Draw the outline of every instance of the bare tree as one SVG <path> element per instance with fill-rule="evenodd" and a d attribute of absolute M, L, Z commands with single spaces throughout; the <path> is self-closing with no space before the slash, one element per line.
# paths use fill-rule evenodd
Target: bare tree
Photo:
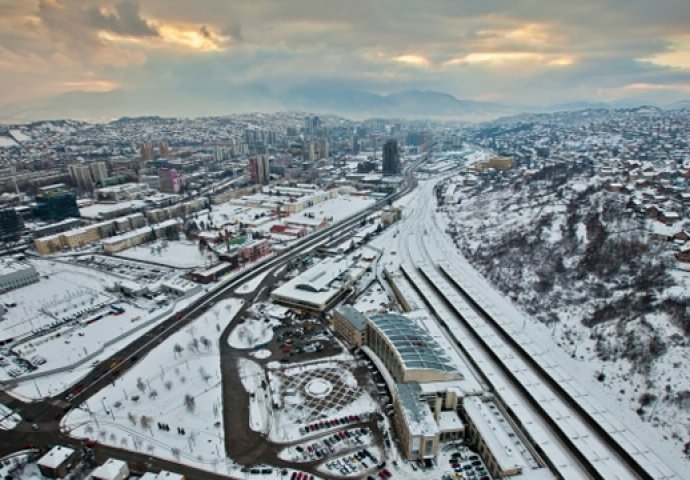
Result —
<path fill-rule="evenodd" d="M 199 373 L 201 377 L 207 384 L 211 377 L 206 371 L 203 366 L 199 368 Z"/>
<path fill-rule="evenodd" d="M 143 381 L 141 377 L 138 377 L 137 380 L 136 386 L 139 391 L 143 393 L 146 389 L 146 385 Z"/>
<path fill-rule="evenodd" d="M 173 348 L 174 352 L 174 356 L 176 357 L 182 353 L 184 349 L 179 343 L 176 343 Z"/>
<path fill-rule="evenodd" d="M 137 422 L 136 416 L 134 415 L 130 412 L 128 412 L 127 417 L 130 422 L 131 422 L 133 426 L 136 426 Z"/>
<path fill-rule="evenodd" d="M 189 394 L 185 394 L 184 400 L 184 404 L 186 408 L 190 413 L 194 411 L 195 407 L 195 400 L 193 396 Z"/>
<path fill-rule="evenodd" d="M 151 389 L 149 393 L 149 397 L 150 399 L 154 399 L 156 398 L 158 394 L 156 390 L 155 389 Z"/>
<path fill-rule="evenodd" d="M 172 381 L 169 380 L 164 383 L 164 387 L 169 391 L 170 391 L 173 385 Z"/>
<path fill-rule="evenodd" d="M 140 419 L 140 424 L 142 428 L 143 429 L 149 429 L 152 422 L 152 418 L 148 416 L 144 415 L 142 415 Z"/>

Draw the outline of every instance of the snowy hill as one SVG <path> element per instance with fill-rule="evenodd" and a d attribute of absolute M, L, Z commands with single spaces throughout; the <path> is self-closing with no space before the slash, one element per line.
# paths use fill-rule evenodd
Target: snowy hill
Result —
<path fill-rule="evenodd" d="M 690 368 L 688 343 L 690 320 L 688 316 L 690 273 L 682 270 L 674 257 L 676 243 L 660 240 L 658 233 L 666 228 L 630 208 L 629 200 L 636 195 L 610 191 L 611 179 L 598 175 L 599 167 L 579 163 L 563 163 L 534 168 L 530 171 L 488 172 L 480 175 L 476 184 L 474 175 L 461 175 L 448 182 L 464 186 L 459 204 L 442 207 L 449 217 L 449 232 L 464 255 L 481 272 L 526 312 L 552 328 L 552 333 L 559 345 L 574 358 L 597 366 L 596 379 L 624 406 L 630 409 L 678 443 L 678 454 L 687 453 L 690 436 L 685 419 L 690 416 Z M 665 229 L 670 232 L 683 230 L 679 224 Z"/>

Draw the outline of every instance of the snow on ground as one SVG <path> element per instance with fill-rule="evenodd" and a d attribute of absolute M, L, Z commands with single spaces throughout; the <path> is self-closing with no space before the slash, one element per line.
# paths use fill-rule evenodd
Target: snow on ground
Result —
<path fill-rule="evenodd" d="M 31 141 L 32 139 L 31 137 L 25 134 L 20 130 L 16 129 L 10 129 L 9 131 L 10 135 L 14 138 L 14 140 L 18 142 L 22 142 Z"/>
<path fill-rule="evenodd" d="M 228 343 L 232 348 L 242 349 L 255 348 L 256 346 L 268 343 L 273 337 L 274 331 L 272 326 L 280 325 L 280 321 L 262 318 L 248 317 L 245 321 L 234 328 L 228 338 Z"/>
<path fill-rule="evenodd" d="M 231 473 L 236 471 L 224 454 L 224 435 L 222 423 L 222 405 L 218 348 L 213 340 L 234 317 L 243 305 L 243 300 L 230 299 L 220 302 L 184 329 L 174 334 L 154 349 L 112 385 L 105 388 L 69 414 L 63 421 L 62 427 L 76 437 L 88 437 L 113 446 L 144 451 L 159 457 L 179 461 L 207 470 Z M 178 428 L 185 429 L 181 434 Z"/>
<path fill-rule="evenodd" d="M 16 289 L 0 295 L 0 302 L 7 305 L 15 304 L 16 306 L 8 308 L 2 326 L 2 336 L 16 338 L 76 314 L 93 310 L 116 299 L 103 290 L 112 284 L 115 278 L 106 274 L 89 269 L 48 260 L 34 260 L 30 262 L 40 274 L 39 282 Z"/>
<path fill-rule="evenodd" d="M 18 145 L 16 141 L 13 138 L 5 136 L 0 136 L 0 148 L 17 146 Z"/>
<path fill-rule="evenodd" d="M 295 216 L 298 218 L 307 214 L 313 214 L 317 218 L 328 218 L 333 217 L 333 222 L 337 222 L 366 208 L 373 204 L 376 200 L 368 197 L 347 195 L 342 195 L 307 208 Z"/>
<path fill-rule="evenodd" d="M 40 456 L 37 450 L 23 450 L 3 458 L 0 464 L 0 478 L 17 478 L 23 480 L 42 480 L 45 478 L 41 473 L 35 461 L 31 461 L 30 458 L 38 459 Z"/>
<path fill-rule="evenodd" d="M 89 317 L 94 318 L 102 314 L 103 318 L 87 325 L 68 325 L 46 335 L 22 344 L 12 350 L 26 359 L 40 357 L 46 361 L 38 367 L 37 372 L 54 370 L 72 365 L 101 351 L 108 346 L 113 339 L 130 334 L 142 327 L 149 318 L 169 312 L 169 308 L 151 312 L 127 305 L 123 314 L 115 315 L 111 309 L 105 309 L 96 312 Z"/>
<path fill-rule="evenodd" d="M 364 313 L 372 311 L 377 311 L 382 309 L 387 310 L 390 303 L 390 300 L 386 292 L 378 281 L 376 281 L 365 291 L 361 295 L 357 297 L 356 301 L 353 306 L 358 310 Z"/>
<path fill-rule="evenodd" d="M 269 349 L 261 349 L 261 350 L 257 350 L 250 353 L 251 356 L 257 359 L 265 359 L 269 358 L 272 355 Z"/>
<path fill-rule="evenodd" d="M 267 434 L 270 428 L 269 424 L 271 411 L 270 401 L 268 397 L 268 393 L 262 386 L 267 385 L 265 373 L 262 367 L 257 363 L 247 359 L 240 358 L 238 362 L 238 366 L 242 383 L 245 389 L 250 395 L 250 402 L 249 407 L 250 417 L 249 422 L 251 430 Z"/>
<path fill-rule="evenodd" d="M 256 289 L 270 272 L 271 271 L 267 271 L 255 277 L 249 281 L 244 283 L 235 289 L 236 292 L 243 294 L 247 293 L 254 292 Z"/>
<path fill-rule="evenodd" d="M 679 376 L 676 372 L 688 363 L 684 355 L 678 355 L 685 349 L 670 349 L 671 359 L 658 365 L 649 379 L 634 375 L 632 366 L 621 362 L 604 362 L 595 354 L 594 341 L 590 336 L 591 331 L 581 323 L 581 304 L 576 305 L 568 313 L 569 317 L 580 311 L 578 318 L 562 318 L 560 323 L 549 326 L 538 323 L 519 310 L 473 268 L 444 232 L 444 224 L 440 221 L 441 215 L 434 212 L 435 203 L 418 195 L 433 196 L 431 183 L 420 183 L 414 208 L 427 208 L 427 213 L 417 212 L 419 220 L 408 234 L 428 238 L 432 244 L 425 246 L 435 262 L 445 262 L 458 272 L 461 280 L 483 305 L 518 336 L 520 342 L 526 345 L 539 345 L 540 352 L 546 350 L 551 361 L 573 376 L 573 382 L 585 389 L 595 402 L 628 427 L 637 437 L 646 439 L 645 444 L 665 444 L 665 448 L 655 448 L 655 453 L 677 471 L 682 471 L 679 455 L 672 458 L 665 452 L 678 451 L 687 435 L 686 425 L 690 417 L 684 414 L 680 422 L 676 413 L 665 418 L 673 418 L 664 425 L 673 424 L 673 428 L 656 432 L 629 409 L 621 409 L 615 398 L 632 406 L 654 384 L 663 388 L 670 381 L 670 391 L 676 392 L 687 376 Z M 461 203 L 460 210 L 466 209 L 461 221 L 459 217 L 454 218 L 458 225 L 467 228 L 474 222 L 474 231 L 482 235 L 466 236 L 465 240 L 489 248 L 498 237 L 509 229 L 495 228 L 496 224 L 509 225 L 513 228 L 530 228 L 529 218 L 524 218 L 519 213 L 514 215 L 506 214 L 498 198 L 509 194 L 503 191 L 474 201 L 476 209 L 469 210 L 469 201 Z M 665 413 L 660 402 L 655 401 L 662 396 L 647 397 L 648 404 L 644 414 L 652 419 L 652 424 L 661 423 L 660 416 Z M 540 215 L 544 210 L 530 206 L 523 206 L 520 211 L 527 217 L 527 210 L 534 210 L 530 215 Z M 603 370 L 609 388 L 603 388 L 595 379 Z M 626 338 L 611 331 L 602 334 L 604 338 Z M 647 320 L 658 326 L 659 322 L 648 316 Z M 506 218 L 494 218 L 498 211 Z M 567 330 L 567 335 L 560 335 L 562 329 Z M 677 380 L 671 380 L 670 371 Z"/>
<path fill-rule="evenodd" d="M 275 442 L 285 443 L 303 439 L 311 434 L 300 432 L 300 428 L 316 420 L 331 419 L 352 415 L 366 416 L 379 409 L 378 405 L 365 389 L 360 386 L 353 374 L 348 368 L 353 365 L 353 357 L 347 353 L 335 357 L 309 362 L 286 365 L 271 361 L 268 365 L 268 375 L 271 404 L 279 406 L 271 412 L 269 439 Z M 324 432 L 339 429 L 335 427 Z M 323 435 L 324 430 L 318 432 Z"/>
<path fill-rule="evenodd" d="M 174 268 L 189 269 L 212 266 L 217 260 L 216 255 L 210 252 L 201 253 L 197 242 L 186 240 L 173 241 L 167 240 L 162 240 L 128 249 L 117 254 L 118 257 L 154 262 L 169 266 Z"/>

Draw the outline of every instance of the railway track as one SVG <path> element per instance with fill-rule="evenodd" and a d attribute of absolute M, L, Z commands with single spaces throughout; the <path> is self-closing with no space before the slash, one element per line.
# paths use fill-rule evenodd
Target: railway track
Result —
<path fill-rule="evenodd" d="M 465 349 L 474 362 L 474 367 L 485 372 L 484 381 L 492 385 L 495 393 L 514 416 L 518 425 L 555 474 L 563 478 L 623 479 L 677 479 L 681 478 L 640 442 L 630 438 L 632 434 L 625 427 L 604 415 L 605 409 L 598 410 L 592 415 L 592 402 L 585 393 L 572 395 L 579 390 L 571 384 L 575 381 L 570 376 L 552 377 L 556 370 L 546 357 L 535 357 L 521 345 L 501 323 L 457 281 L 458 274 L 448 260 L 452 256 L 449 247 L 439 240 L 444 234 L 439 225 L 429 217 L 430 208 L 424 208 L 423 201 L 415 204 L 411 219 L 415 224 L 424 225 L 424 233 L 407 237 L 407 266 L 400 266 L 404 276 L 429 309 L 437 313 L 443 328 L 459 348 Z M 523 421 L 526 410 L 538 415 L 539 421 L 535 423 Z M 582 406 L 582 401 L 590 402 L 590 409 Z M 513 392 L 507 395 L 506 381 Z M 568 389 L 562 385 L 563 380 L 569 382 Z M 559 456 L 558 449 L 568 454 Z M 516 408 L 525 409 L 516 413 Z"/>

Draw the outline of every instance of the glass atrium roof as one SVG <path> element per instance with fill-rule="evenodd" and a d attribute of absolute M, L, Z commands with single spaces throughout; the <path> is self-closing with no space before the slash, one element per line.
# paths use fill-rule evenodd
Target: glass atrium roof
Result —
<path fill-rule="evenodd" d="M 371 322 L 386 336 L 396 349 L 406 369 L 434 369 L 446 372 L 455 372 L 449 358 L 432 337 L 423 329 L 404 316 L 391 314 L 382 314 L 370 316 Z"/>

